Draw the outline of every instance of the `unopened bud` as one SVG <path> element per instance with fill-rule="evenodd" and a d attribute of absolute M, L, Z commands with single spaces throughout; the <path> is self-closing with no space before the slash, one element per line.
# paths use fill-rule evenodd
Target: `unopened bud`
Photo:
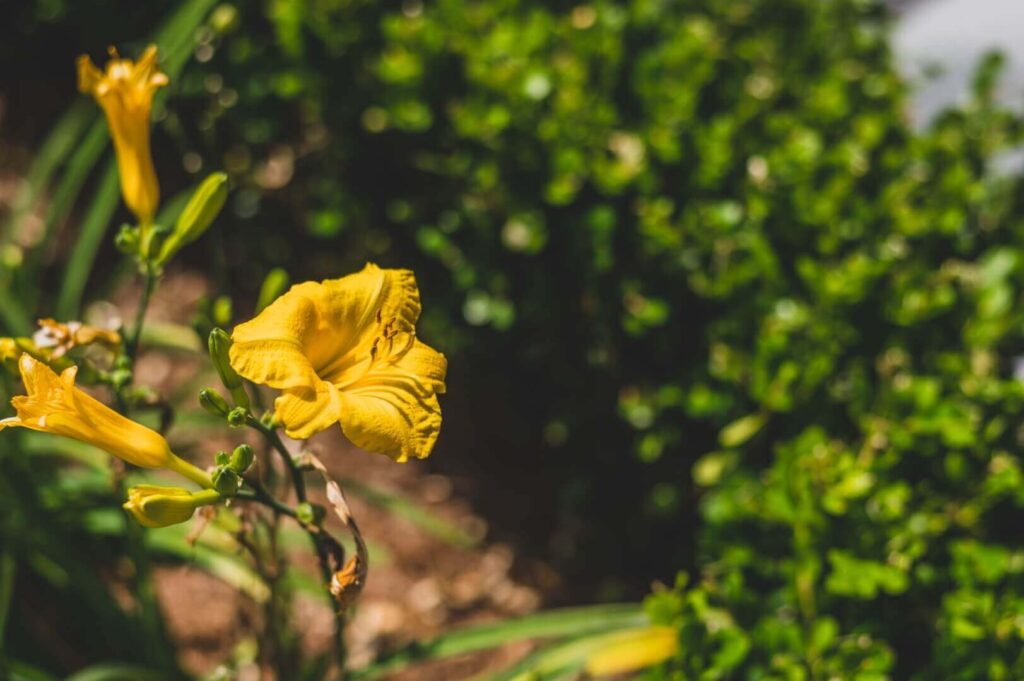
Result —
<path fill-rule="evenodd" d="M 228 414 L 230 407 L 225 399 L 218 391 L 208 388 L 200 390 L 199 397 L 199 403 L 205 410 L 212 414 L 223 417 Z"/>
<path fill-rule="evenodd" d="M 231 454 L 228 465 L 230 469 L 240 475 L 245 473 L 253 463 L 255 456 L 253 449 L 248 444 L 243 444 L 236 447 Z"/>
<path fill-rule="evenodd" d="M 162 244 L 156 264 L 165 263 L 182 247 L 196 240 L 203 234 L 220 212 L 227 198 L 227 177 L 225 173 L 218 172 L 210 175 L 199 185 L 179 217 L 173 230 Z"/>
<path fill-rule="evenodd" d="M 260 418 L 260 423 L 265 427 L 269 429 L 275 428 L 279 425 L 277 421 L 276 414 L 272 411 L 268 409 Z"/>
<path fill-rule="evenodd" d="M 228 412 L 227 419 L 228 425 L 233 428 L 239 428 L 246 425 L 248 413 L 246 409 L 242 407 L 236 407 Z"/>
<path fill-rule="evenodd" d="M 239 476 L 233 471 L 227 468 L 219 467 L 213 474 L 212 479 L 215 490 L 225 496 L 232 496 L 237 493 L 241 481 Z"/>
<path fill-rule="evenodd" d="M 127 369 L 116 369 L 109 374 L 111 386 L 116 390 L 119 391 L 129 385 L 132 381 L 133 376 L 131 371 Z"/>
<path fill-rule="evenodd" d="M 115 236 L 114 243 L 116 248 L 121 252 L 128 255 L 132 255 L 138 253 L 139 247 L 139 232 L 137 228 L 124 224 Z"/>
<path fill-rule="evenodd" d="M 248 408 L 249 404 L 249 399 L 241 378 L 230 364 L 229 351 L 232 341 L 226 332 L 219 328 L 215 328 L 210 334 L 208 344 L 210 356 L 223 384 L 228 388 L 236 406 Z"/>
<path fill-rule="evenodd" d="M 230 459 L 230 454 L 225 450 L 221 450 L 215 453 L 215 464 L 218 466 L 228 466 Z"/>
<path fill-rule="evenodd" d="M 296 517 L 299 522 L 305 525 L 319 525 L 325 516 L 325 509 L 321 506 L 306 502 L 302 502 L 296 508 Z"/>

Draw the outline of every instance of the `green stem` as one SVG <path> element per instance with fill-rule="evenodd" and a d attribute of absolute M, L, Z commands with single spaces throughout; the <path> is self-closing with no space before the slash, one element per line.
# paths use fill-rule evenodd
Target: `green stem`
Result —
<path fill-rule="evenodd" d="M 144 266 L 144 285 L 142 297 L 138 306 L 133 326 L 125 347 L 125 354 L 133 363 L 136 358 L 144 324 L 144 319 L 156 284 L 157 278 L 151 266 L 147 262 Z"/>
<path fill-rule="evenodd" d="M 176 472 L 199 485 L 208 489 L 213 488 L 213 483 L 211 477 L 207 472 L 188 462 L 172 454 L 170 460 L 166 466 L 167 469 Z"/>
<path fill-rule="evenodd" d="M 343 634 L 343 620 L 337 612 L 337 606 L 330 591 L 333 575 L 330 563 L 330 550 L 325 542 L 323 533 L 303 524 L 317 555 L 324 587 L 330 606 L 335 613 L 334 646 L 338 664 L 343 667 L 346 656 Z M 248 424 L 263 434 L 273 449 L 278 452 L 290 473 L 297 499 L 300 504 L 307 502 L 306 488 L 302 472 L 285 446 L 275 429 L 266 425 L 249 414 Z"/>
<path fill-rule="evenodd" d="M 234 498 L 260 503 L 267 506 L 276 512 L 293 518 L 297 518 L 297 511 L 293 508 L 279 501 L 267 492 L 263 486 L 259 482 L 253 483 L 254 491 L 243 490 L 239 491 Z"/>

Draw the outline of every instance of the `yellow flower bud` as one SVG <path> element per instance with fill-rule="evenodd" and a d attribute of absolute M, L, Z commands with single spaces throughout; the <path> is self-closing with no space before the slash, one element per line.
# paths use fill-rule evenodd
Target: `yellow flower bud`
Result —
<path fill-rule="evenodd" d="M 215 504 L 220 500 L 220 495 L 215 490 L 204 490 L 194 493 L 181 488 L 143 485 L 130 488 L 128 492 L 128 501 L 122 506 L 130 512 L 141 525 L 152 528 L 164 527 L 188 521 L 199 506 Z"/>
<path fill-rule="evenodd" d="M 128 59 L 121 59 L 113 48 L 105 71 L 100 71 L 86 54 L 78 58 L 78 87 L 81 92 L 92 95 L 104 111 L 116 151 L 122 192 L 126 204 L 144 226 L 150 224 L 159 202 L 159 189 L 150 151 L 150 118 L 153 98 L 157 90 L 168 83 L 168 77 L 157 68 L 157 47 L 151 44 L 136 63 Z"/>

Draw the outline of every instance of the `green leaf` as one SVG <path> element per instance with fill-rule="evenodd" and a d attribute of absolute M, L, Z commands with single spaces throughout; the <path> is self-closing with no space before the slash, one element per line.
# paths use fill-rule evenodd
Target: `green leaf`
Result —
<path fill-rule="evenodd" d="M 87 281 L 100 246 L 117 206 L 120 195 L 117 165 L 112 159 L 108 163 L 80 228 L 79 235 L 69 260 L 56 305 L 56 316 L 61 319 L 72 319 L 77 317 Z"/>
<path fill-rule="evenodd" d="M 580 636 L 645 625 L 648 621 L 640 606 L 635 604 L 615 604 L 556 610 L 497 623 L 479 626 L 451 633 L 425 643 L 416 643 L 379 659 L 369 667 L 352 675 L 357 679 L 372 679 L 422 661 L 439 659 L 486 649 L 512 642 L 541 638 Z"/>

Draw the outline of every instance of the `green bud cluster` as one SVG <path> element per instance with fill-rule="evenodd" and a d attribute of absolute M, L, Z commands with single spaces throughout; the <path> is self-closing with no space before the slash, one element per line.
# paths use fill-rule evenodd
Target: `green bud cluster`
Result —
<path fill-rule="evenodd" d="M 211 475 L 214 487 L 221 495 L 232 496 L 238 492 L 242 482 L 242 477 L 252 465 L 255 459 L 255 454 L 252 448 L 246 444 L 240 444 L 230 453 L 223 450 L 217 452 L 215 456 L 216 471 Z"/>

